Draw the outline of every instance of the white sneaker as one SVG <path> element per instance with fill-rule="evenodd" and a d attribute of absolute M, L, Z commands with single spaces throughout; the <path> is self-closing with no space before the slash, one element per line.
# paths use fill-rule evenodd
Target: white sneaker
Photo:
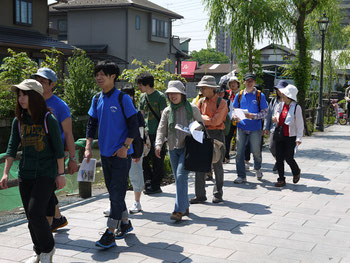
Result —
<path fill-rule="evenodd" d="M 104 209 L 103 213 L 107 218 L 110 214 L 110 208 L 109 208 L 105 210 Z"/>
<path fill-rule="evenodd" d="M 257 179 L 260 180 L 262 179 L 263 175 L 263 174 L 260 169 L 255 171 Z"/>
<path fill-rule="evenodd" d="M 54 248 L 48 253 L 41 253 L 40 256 L 40 262 L 43 263 L 52 263 L 52 258 L 55 252 L 55 248 Z"/>
<path fill-rule="evenodd" d="M 40 256 L 38 254 L 34 253 L 30 258 L 25 261 L 25 263 L 39 263 L 40 261 Z"/>
<path fill-rule="evenodd" d="M 249 162 L 245 162 L 245 170 L 248 171 L 249 171 L 250 167 Z"/>
<path fill-rule="evenodd" d="M 237 177 L 234 181 L 235 184 L 239 184 L 247 182 L 246 178 Z"/>
<path fill-rule="evenodd" d="M 130 214 L 132 214 L 140 212 L 142 209 L 140 202 L 135 201 L 134 203 L 129 209 Z"/>

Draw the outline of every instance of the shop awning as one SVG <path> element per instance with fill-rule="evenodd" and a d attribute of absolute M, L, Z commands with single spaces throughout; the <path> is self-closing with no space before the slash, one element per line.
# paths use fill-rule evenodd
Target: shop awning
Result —
<path fill-rule="evenodd" d="M 182 61 L 181 64 L 181 76 L 185 78 L 194 78 L 194 71 L 195 71 L 197 66 L 197 62 L 195 61 Z M 176 72 L 177 74 L 177 69 Z"/>

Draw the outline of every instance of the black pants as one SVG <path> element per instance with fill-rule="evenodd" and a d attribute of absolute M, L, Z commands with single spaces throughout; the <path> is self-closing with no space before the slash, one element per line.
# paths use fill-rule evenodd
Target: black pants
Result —
<path fill-rule="evenodd" d="M 237 126 L 232 125 L 232 122 L 231 125 L 230 130 L 227 136 L 225 136 L 225 147 L 226 149 L 225 154 L 225 158 L 229 159 L 229 154 L 231 149 L 231 145 L 232 139 L 234 135 L 235 131 L 237 127 Z"/>
<path fill-rule="evenodd" d="M 55 184 L 55 179 L 44 176 L 38 177 L 34 180 L 30 180 L 19 178 L 19 189 L 23 205 L 28 221 L 28 226 L 34 247 L 34 251 L 38 254 L 45 253 L 49 253 L 53 249 L 54 245 L 54 240 L 52 234 L 51 229 L 48 222 L 46 218 L 46 214 L 48 206 L 49 201 L 53 191 Z"/>
<path fill-rule="evenodd" d="M 48 204 L 48 208 L 47 211 L 46 216 L 53 217 L 55 216 L 56 206 L 58 203 L 58 199 L 55 193 L 56 189 L 57 191 L 56 185 L 54 188 Z"/>
<path fill-rule="evenodd" d="M 285 181 L 284 170 L 284 159 L 290 167 L 293 175 L 298 175 L 301 171 L 299 167 L 294 158 L 294 151 L 296 144 L 296 138 L 295 136 L 293 137 L 285 137 L 283 141 L 276 141 L 276 160 L 279 177 L 278 181 Z"/>
<path fill-rule="evenodd" d="M 164 175 L 164 160 L 166 153 L 166 144 L 163 145 L 160 155 L 161 155 L 161 158 L 157 158 L 155 155 L 155 141 L 156 135 L 154 134 L 150 134 L 151 148 L 148 154 L 148 155 L 143 158 L 143 169 L 144 179 L 146 183 L 146 187 L 150 187 L 155 190 L 159 189 L 160 187 L 161 181 Z"/>

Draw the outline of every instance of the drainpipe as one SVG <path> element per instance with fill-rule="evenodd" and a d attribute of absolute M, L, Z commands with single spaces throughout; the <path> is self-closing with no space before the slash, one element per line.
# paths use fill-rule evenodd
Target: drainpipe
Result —
<path fill-rule="evenodd" d="M 128 27 L 129 22 L 128 19 L 129 18 L 128 14 L 129 9 L 127 7 L 126 12 L 126 35 L 125 46 L 126 44 L 125 53 L 125 61 L 129 62 L 128 61 L 128 41 L 129 43 L 128 38 L 129 34 L 128 33 L 129 28 Z M 127 70 L 128 69 L 128 65 L 130 64 L 126 64 L 125 66 Z"/>

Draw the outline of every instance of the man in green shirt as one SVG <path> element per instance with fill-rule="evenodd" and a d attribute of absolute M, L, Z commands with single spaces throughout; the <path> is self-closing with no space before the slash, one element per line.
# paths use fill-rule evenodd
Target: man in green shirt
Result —
<path fill-rule="evenodd" d="M 151 148 L 149 154 L 143 158 L 143 168 L 145 183 L 146 181 L 144 194 L 153 194 L 162 192 L 160 186 L 164 173 L 164 159 L 166 152 L 166 147 L 164 144 L 161 151 L 161 158 L 157 158 L 155 155 L 155 142 L 156 134 L 162 112 L 167 106 L 165 95 L 157 90 L 154 89 L 154 77 L 149 73 L 142 73 L 136 78 L 136 82 L 142 94 L 140 98 L 140 110 L 144 117 L 146 125 L 146 131 L 149 135 L 151 143 Z"/>

